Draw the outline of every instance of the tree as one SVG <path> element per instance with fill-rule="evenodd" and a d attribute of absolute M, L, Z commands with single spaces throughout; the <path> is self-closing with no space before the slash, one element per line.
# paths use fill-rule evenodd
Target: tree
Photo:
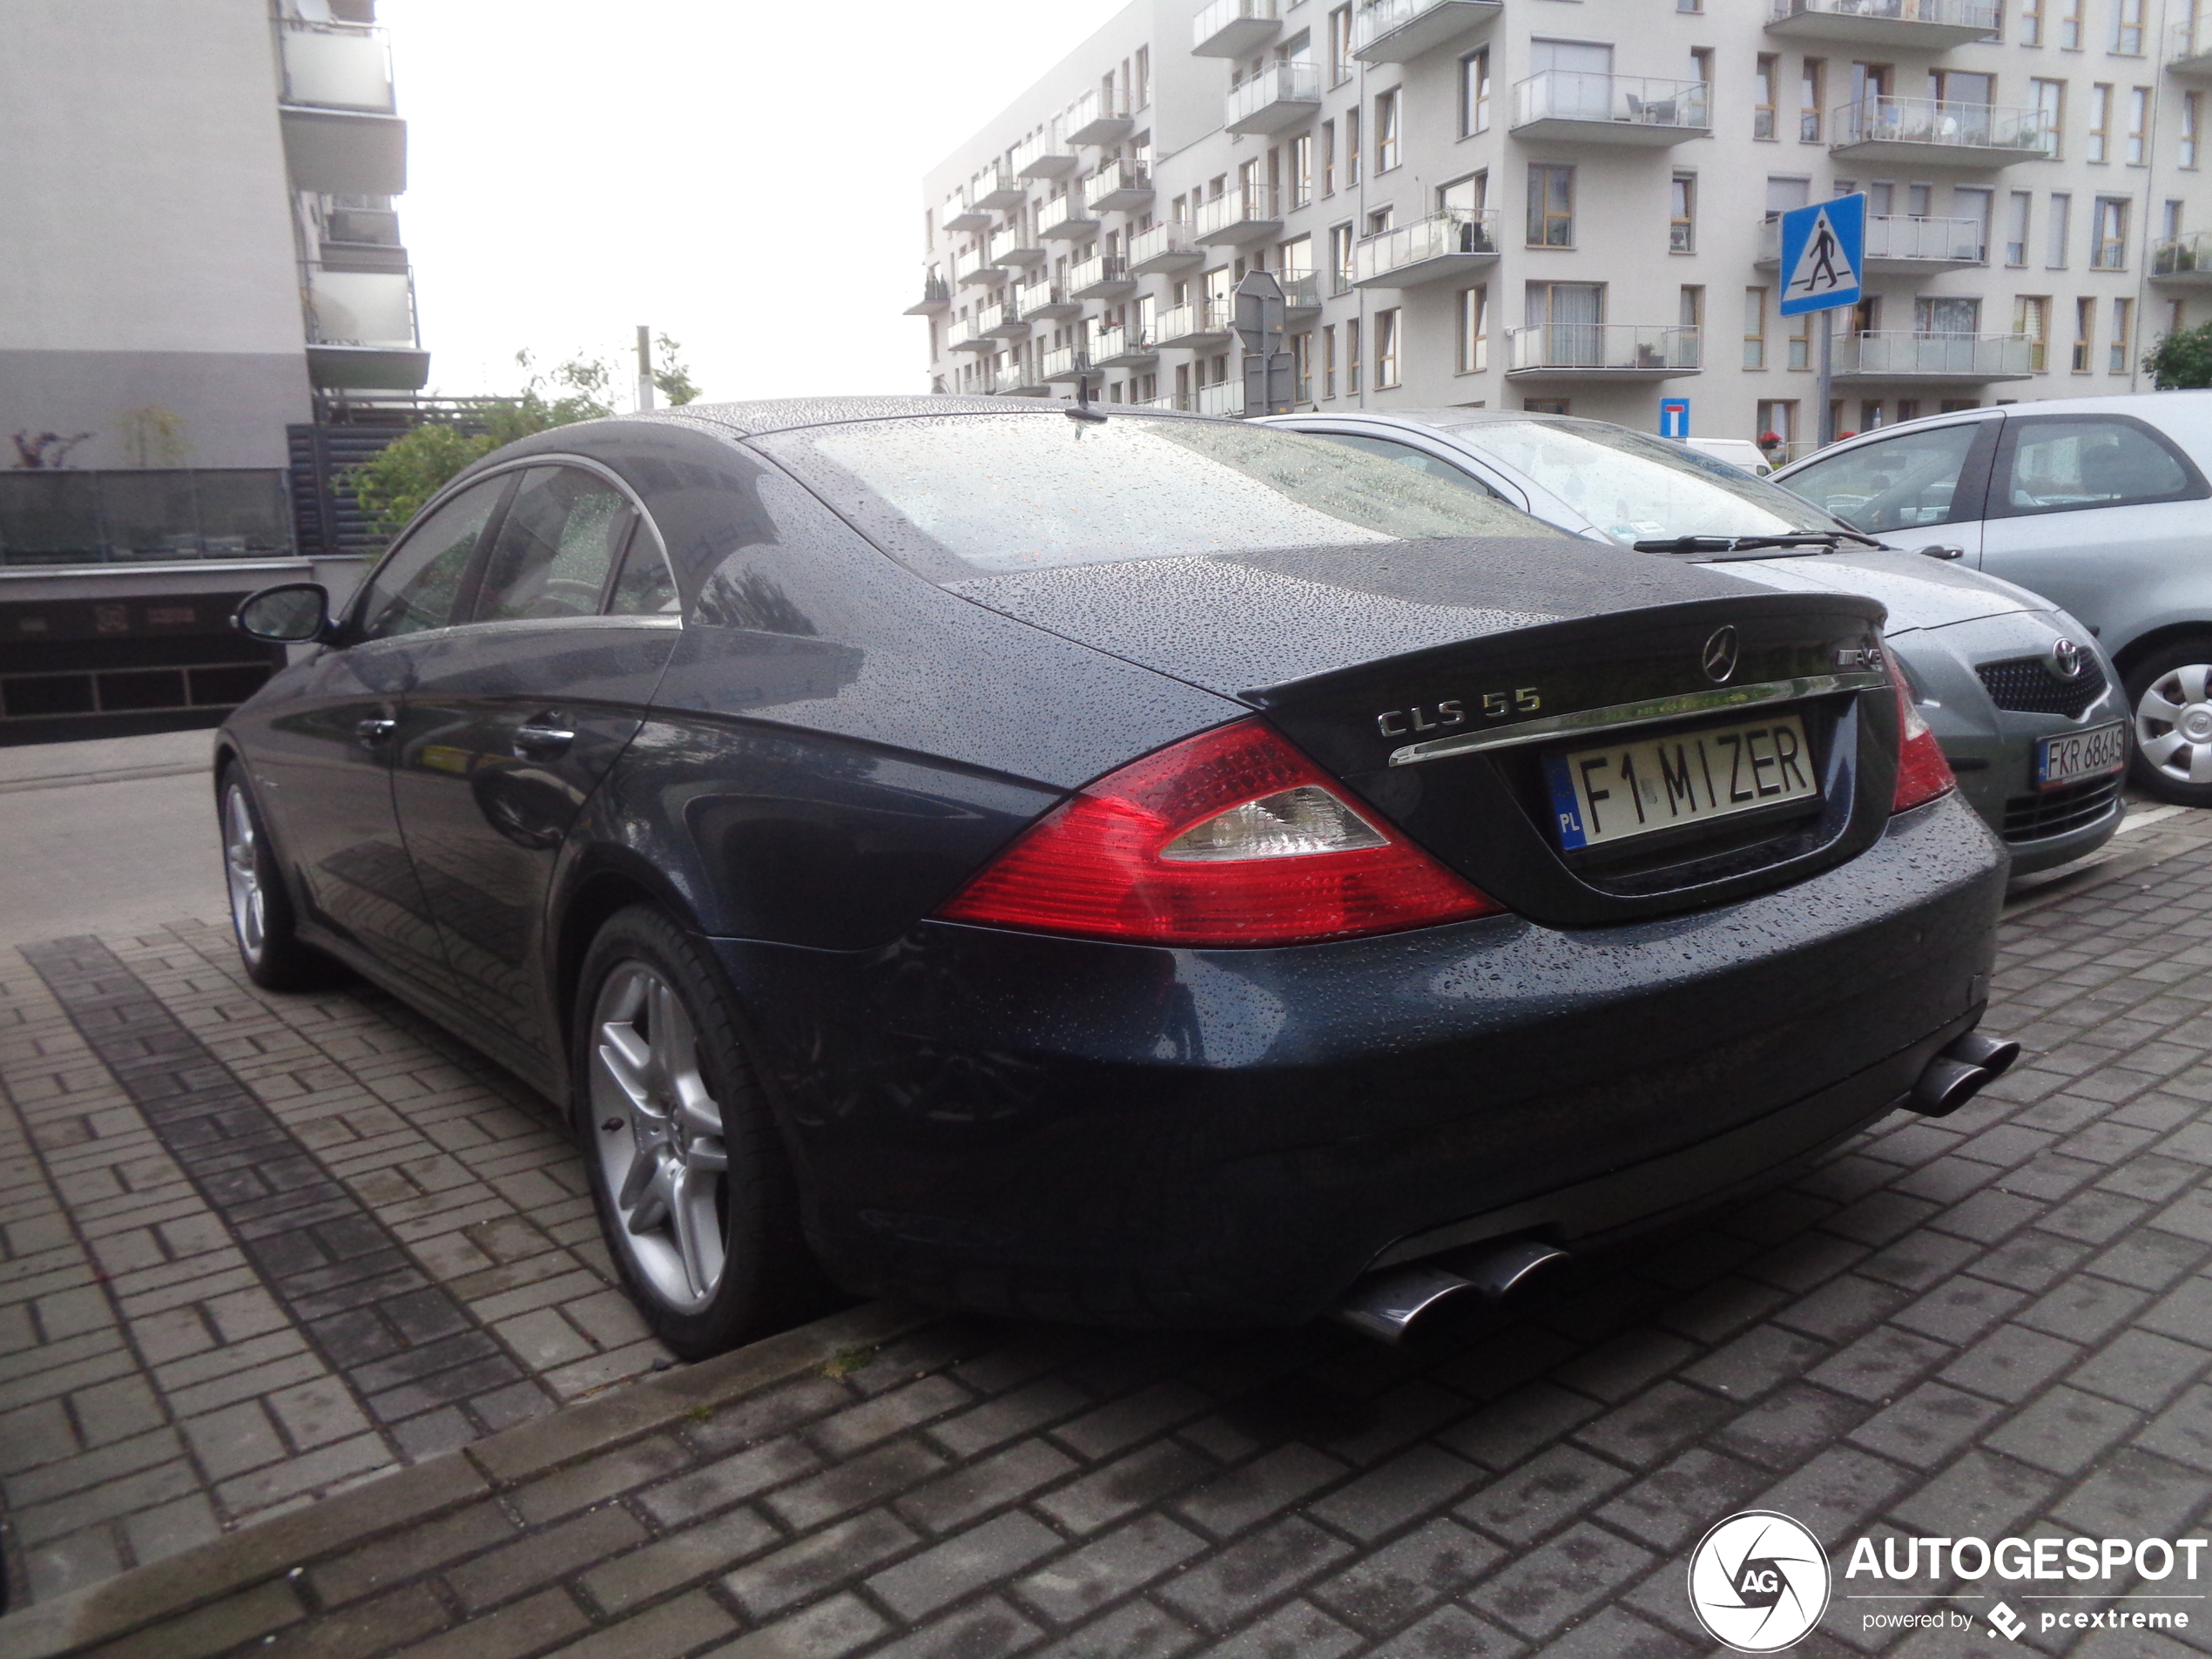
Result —
<path fill-rule="evenodd" d="M 2141 366 L 2160 389 L 2183 389 L 2212 388 L 2212 322 L 2177 330 L 2162 336 L 2155 347 L 2143 357 Z"/>
<path fill-rule="evenodd" d="M 681 361 L 681 344 L 663 332 L 655 337 L 656 367 L 651 374 L 652 382 L 671 407 L 679 407 L 695 401 L 700 395 L 700 389 L 691 379 L 687 368 Z"/>

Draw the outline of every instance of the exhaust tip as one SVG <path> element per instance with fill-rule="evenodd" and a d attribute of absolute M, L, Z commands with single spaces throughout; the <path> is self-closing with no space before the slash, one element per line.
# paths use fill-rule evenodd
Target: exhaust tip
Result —
<path fill-rule="evenodd" d="M 1931 1062 L 1914 1085 L 1909 1098 L 1912 1109 L 1920 1114 L 1939 1118 L 1952 1115 L 1974 1097 L 1994 1076 L 1984 1067 L 1939 1056 Z"/>
<path fill-rule="evenodd" d="M 1473 1251 L 1457 1260 L 1457 1271 L 1433 1264 L 1415 1264 L 1360 1279 L 1332 1316 L 1344 1325 L 1393 1346 L 1403 1342 L 1413 1327 L 1443 1304 L 1472 1292 L 1488 1301 L 1501 1298 L 1551 1264 L 1568 1259 L 1568 1251 L 1535 1240 L 1520 1239 Z"/>
<path fill-rule="evenodd" d="M 1993 1078 L 2009 1069 L 2021 1055 L 2021 1047 L 2016 1041 L 1993 1038 L 1979 1033 L 1968 1033 L 1952 1042 L 1943 1052 L 1945 1057 L 1980 1068 Z"/>

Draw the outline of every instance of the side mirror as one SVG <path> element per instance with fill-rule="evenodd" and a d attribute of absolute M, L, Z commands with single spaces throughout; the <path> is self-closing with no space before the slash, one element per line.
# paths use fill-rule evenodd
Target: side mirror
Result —
<path fill-rule="evenodd" d="M 316 583 L 294 583 L 269 587 L 250 596 L 242 602 L 232 618 L 233 626 L 251 637 L 276 643 L 293 644 L 313 642 L 324 637 L 330 627 L 327 590 Z"/>

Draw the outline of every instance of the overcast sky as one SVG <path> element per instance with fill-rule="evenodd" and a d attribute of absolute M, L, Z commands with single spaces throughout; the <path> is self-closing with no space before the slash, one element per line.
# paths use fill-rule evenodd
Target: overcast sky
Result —
<path fill-rule="evenodd" d="M 400 109 L 409 123 L 409 190 L 399 203 L 435 392 L 452 395 L 516 390 L 513 352 L 526 347 L 550 362 L 575 352 L 628 353 L 641 321 L 680 341 L 696 378 L 712 399 L 927 389 L 924 321 L 900 314 L 921 292 L 921 174 L 1120 8 L 1124 0 L 537 0 L 525 7 L 480 0 L 381 0 L 392 42 Z"/>

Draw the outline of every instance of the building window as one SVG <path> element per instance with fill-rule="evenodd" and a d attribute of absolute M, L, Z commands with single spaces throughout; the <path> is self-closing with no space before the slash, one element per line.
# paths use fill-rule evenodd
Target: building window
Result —
<path fill-rule="evenodd" d="M 2092 163 L 2107 163 L 2110 158 L 2110 136 L 2114 87 L 2108 84 L 2094 84 L 2092 88 L 2088 130 L 2087 138 L 2086 158 Z"/>
<path fill-rule="evenodd" d="M 1490 123 L 1491 83 L 1491 63 L 1489 49 L 1484 47 L 1460 59 L 1460 135 L 1464 138 L 1487 132 Z"/>
<path fill-rule="evenodd" d="M 1457 374 L 1483 373 L 1487 368 L 1488 341 L 1487 287 L 1476 287 L 1461 291 L 1458 297 L 1457 317 Z"/>
<path fill-rule="evenodd" d="M 1756 60 L 1755 81 L 1754 138 L 1762 140 L 1772 140 L 1777 137 L 1776 124 L 1777 84 L 1779 73 L 1779 57 L 1773 54 L 1758 54 Z"/>
<path fill-rule="evenodd" d="M 2202 120 L 2202 93 L 2189 91 L 2182 96 L 2178 164 L 2183 169 L 2194 170 L 2199 166 L 2200 140 Z"/>
<path fill-rule="evenodd" d="M 1679 13 L 1690 14 L 1703 13 L 1703 0 L 1676 0 L 1676 9 Z"/>
<path fill-rule="evenodd" d="M 1703 320 L 1704 289 L 1702 285 L 1684 285 L 1680 287 L 1678 301 L 1678 321 L 1683 328 L 1702 333 Z M 1696 347 L 1694 341 L 1691 347 L 1694 353 Z"/>
<path fill-rule="evenodd" d="M 2029 365 L 2033 372 L 2042 373 L 2047 368 L 2049 300 L 2047 296 L 2016 296 L 2013 330 L 2015 334 L 2026 336 L 2029 341 Z"/>
<path fill-rule="evenodd" d="M 1809 57 L 1803 60 L 1800 80 L 1799 138 L 1802 142 L 1818 143 L 1822 138 L 1824 108 L 1824 61 Z"/>
<path fill-rule="evenodd" d="M 2006 250 L 2006 262 L 2008 266 L 2019 267 L 2027 266 L 2031 227 L 2033 192 L 2025 191 L 2015 191 L 2010 196 L 2010 217 Z"/>
<path fill-rule="evenodd" d="M 1355 106 L 1345 111 L 1343 118 L 1345 138 L 1345 175 L 1347 186 L 1359 184 L 1361 173 L 1360 111 Z"/>
<path fill-rule="evenodd" d="M 2074 338 L 2071 354 L 2071 371 L 2077 374 L 2089 373 L 2094 344 L 2096 301 L 2092 298 L 2079 298 L 2075 303 Z"/>
<path fill-rule="evenodd" d="M 2143 0 L 2113 0 L 2113 34 L 2112 51 L 2120 55 L 2141 56 L 2143 48 Z"/>
<path fill-rule="evenodd" d="M 1672 176 L 1669 252 L 1674 253 L 1692 253 L 1695 250 L 1696 174 L 1680 172 Z"/>
<path fill-rule="evenodd" d="M 1330 233 L 1330 268 L 1332 274 L 1332 292 L 1339 295 L 1349 292 L 1353 277 L 1353 227 L 1349 222 L 1331 227 Z"/>
<path fill-rule="evenodd" d="M 1742 366 L 1746 370 L 1764 370 L 1766 367 L 1766 346 L 1767 290 L 1761 286 L 1744 289 Z"/>
<path fill-rule="evenodd" d="M 1525 398 L 1521 407 L 1524 411 L 1537 414 L 1566 416 L 1571 413 L 1571 400 L 1561 399 Z"/>
<path fill-rule="evenodd" d="M 2126 268 L 2129 203 L 2126 199 L 2097 198 L 2093 223 L 2091 267 L 2098 269 L 2117 270 Z"/>
<path fill-rule="evenodd" d="M 2146 165 L 2148 129 L 2152 93 L 2150 88 L 2139 86 L 2129 89 L 2128 121 L 2126 137 L 2125 159 L 2128 165 L 2139 166 Z"/>
<path fill-rule="evenodd" d="M 2045 0 L 2020 0 L 2018 11 L 2019 43 L 2025 46 L 2039 46 L 2043 44 Z"/>
<path fill-rule="evenodd" d="M 2066 82 L 2059 79 L 2034 78 L 2030 83 L 2033 107 L 2037 110 L 2042 128 L 2051 135 L 2052 147 L 2050 153 L 2053 158 L 2059 158 L 2063 154 Z"/>
<path fill-rule="evenodd" d="M 1345 358 L 1345 388 L 1348 394 L 1358 394 L 1361 389 L 1360 323 L 1358 319 L 1345 320 L 1343 326 Z"/>
<path fill-rule="evenodd" d="M 1399 163 L 1399 135 L 1400 95 L 1397 88 L 1377 96 L 1375 102 L 1374 138 L 1375 172 L 1379 174 L 1394 169 Z"/>
<path fill-rule="evenodd" d="M 1353 61 L 1351 55 L 1352 8 L 1347 5 L 1335 8 L 1330 14 L 1328 29 L 1330 81 L 1332 86 L 1341 84 L 1352 76 Z"/>
<path fill-rule="evenodd" d="M 2112 303 L 2111 335 L 2108 347 L 2107 373 L 2114 374 L 2128 374 L 2131 370 L 2130 357 L 2132 343 L 2133 300 L 2126 298 L 2115 298 Z"/>
<path fill-rule="evenodd" d="M 1574 245 L 1573 206 L 1575 170 L 1573 166 L 1531 163 L 1528 171 L 1527 221 L 1527 240 L 1529 246 L 1568 247 Z"/>
<path fill-rule="evenodd" d="M 2058 44 L 2062 50 L 2077 51 L 2081 50 L 2083 0 L 2059 0 L 2060 8 Z"/>
<path fill-rule="evenodd" d="M 1131 92 L 1131 111 L 1146 109 L 1150 103 L 1150 69 L 1149 45 L 1140 45 L 1136 50 L 1134 59 L 1134 71 Z"/>
<path fill-rule="evenodd" d="M 1336 125 L 1334 121 L 1324 122 L 1320 128 L 1320 191 L 1323 197 L 1332 196 L 1335 191 L 1336 175 L 1335 145 L 1336 137 Z"/>
<path fill-rule="evenodd" d="M 1811 343 L 1813 321 L 1816 317 L 1824 317 L 1825 313 L 1802 313 L 1791 319 L 1791 330 L 1786 339 L 1786 365 L 1791 370 L 1806 370 L 1811 367 Z"/>
<path fill-rule="evenodd" d="M 2161 240 L 2173 241 L 2178 239 L 2182 234 L 2182 216 L 2184 205 L 2181 200 L 2168 199 L 2163 205 L 2161 213 Z"/>
<path fill-rule="evenodd" d="M 1398 358 L 1399 310 L 1394 307 L 1378 312 L 1373 318 L 1373 384 L 1378 390 L 1399 385 L 1399 362 Z"/>
<path fill-rule="evenodd" d="M 1288 205 L 1294 209 L 1306 206 L 1312 199 L 1312 136 L 1309 134 L 1294 138 L 1288 145 Z"/>
<path fill-rule="evenodd" d="M 2071 196 L 2069 192 L 2054 192 L 2050 195 L 2047 227 L 2047 267 L 2053 269 L 2066 269 L 2068 255 Z"/>
<path fill-rule="evenodd" d="M 1757 406 L 1757 433 L 1755 437 L 1763 448 L 1770 451 L 1770 459 L 1778 462 L 1790 457 L 1791 448 L 1795 444 L 1797 421 L 1797 403 L 1793 400 L 1760 400 Z"/>
<path fill-rule="evenodd" d="M 1322 384 L 1321 397 L 1332 400 L 1336 395 L 1337 367 L 1337 329 L 1332 324 L 1322 328 Z"/>
<path fill-rule="evenodd" d="M 1388 206 L 1372 211 L 1366 215 L 1365 233 L 1368 238 L 1386 233 L 1394 227 L 1394 206 Z"/>

